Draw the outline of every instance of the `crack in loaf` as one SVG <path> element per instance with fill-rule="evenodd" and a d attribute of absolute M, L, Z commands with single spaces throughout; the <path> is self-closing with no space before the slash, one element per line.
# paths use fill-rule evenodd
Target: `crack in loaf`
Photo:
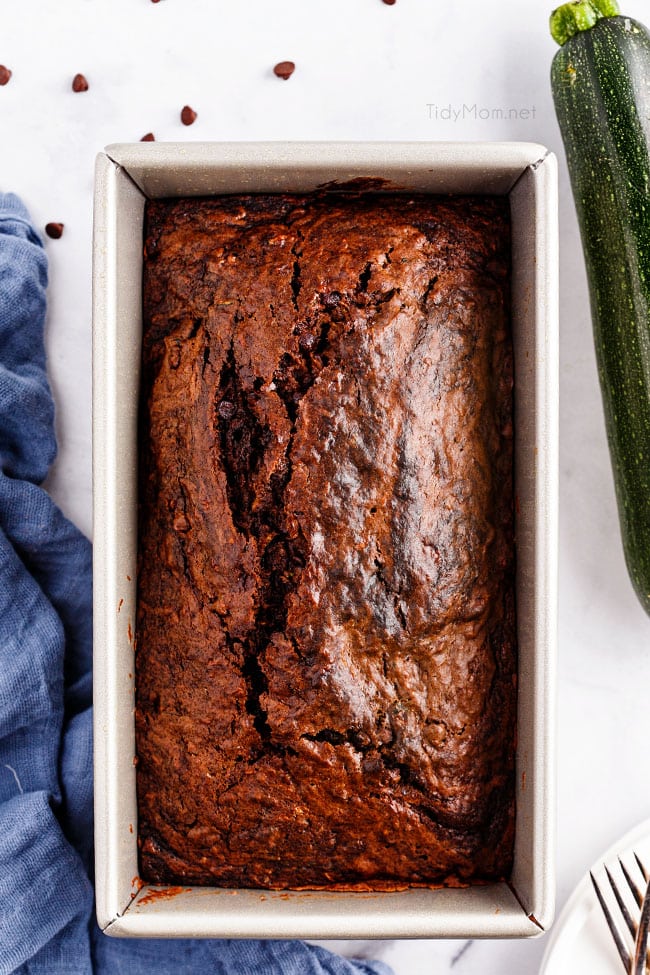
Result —
<path fill-rule="evenodd" d="M 146 880 L 232 886 L 389 888 L 507 878 L 513 845 L 516 675 L 512 469 L 512 350 L 509 320 L 509 216 L 505 199 L 322 194 L 309 197 L 257 196 L 148 202 L 145 238 L 143 373 L 140 421 L 140 478 L 136 736 L 141 871 Z"/>

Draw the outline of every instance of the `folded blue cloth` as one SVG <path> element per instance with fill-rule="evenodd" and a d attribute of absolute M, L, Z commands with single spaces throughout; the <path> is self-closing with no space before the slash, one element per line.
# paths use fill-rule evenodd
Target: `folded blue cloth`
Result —
<path fill-rule="evenodd" d="M 240 975 L 391 975 L 382 962 L 349 961 L 299 941 L 169 940 L 123 940 L 105 937 L 94 921 L 92 877 L 91 550 L 89 542 L 63 516 L 40 486 L 56 453 L 53 401 L 46 376 L 43 334 L 47 264 L 42 244 L 17 196 L 0 194 L 0 975 L 89 975 L 94 972 L 109 975 L 177 975 L 181 973 Z"/>

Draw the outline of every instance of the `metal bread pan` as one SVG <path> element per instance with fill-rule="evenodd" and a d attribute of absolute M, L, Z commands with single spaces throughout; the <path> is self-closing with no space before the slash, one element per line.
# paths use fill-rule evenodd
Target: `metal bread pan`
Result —
<path fill-rule="evenodd" d="M 112 145 L 98 157 L 96 170 L 94 248 L 94 473 L 96 898 L 99 925 L 114 936 L 266 938 L 345 938 L 524 937 L 539 934 L 551 924 L 554 907 L 556 571 L 557 560 L 558 344 L 557 177 L 555 157 L 539 145 L 512 143 L 183 143 Z M 327 182 L 376 177 L 403 191 L 508 195 L 512 214 L 512 301 L 515 353 L 515 431 L 517 519 L 517 596 L 519 659 L 516 844 L 514 868 L 509 882 L 463 889 L 412 889 L 398 893 L 284 892 L 203 888 L 154 888 L 138 878 L 134 713 L 134 627 L 136 602 L 137 412 L 142 315 L 141 304 L 143 213 L 146 198 L 250 192 L 308 192 Z"/>

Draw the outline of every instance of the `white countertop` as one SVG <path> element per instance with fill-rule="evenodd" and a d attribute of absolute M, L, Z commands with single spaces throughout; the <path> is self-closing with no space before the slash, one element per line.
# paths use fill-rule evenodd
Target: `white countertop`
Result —
<path fill-rule="evenodd" d="M 248 0 L 247 4 L 212 0 L 98 0 L 3 0 L 0 61 L 14 72 L 9 84 L 0 88 L 0 188 L 21 194 L 39 228 L 51 220 L 65 223 L 63 238 L 45 243 L 51 264 L 47 337 L 50 373 L 57 405 L 60 452 L 47 486 L 63 509 L 88 535 L 91 530 L 91 236 L 93 161 L 107 143 L 136 140 L 151 130 L 158 140 L 321 140 L 520 140 L 544 143 L 559 155 L 561 244 L 560 567 L 558 909 L 590 863 L 621 834 L 650 814 L 648 780 L 633 780 L 635 764 L 647 767 L 645 737 L 650 731 L 650 622 L 637 603 L 624 568 L 595 365 L 584 270 L 572 200 L 547 77 L 555 46 L 547 32 L 547 0 L 443 3 L 399 0 L 391 7 L 378 0 Z M 531 975 L 538 970 L 545 944 L 543 939 L 517 942 L 388 942 L 339 946 L 381 956 L 401 975 L 429 975 L 452 968 L 460 975 Z M 272 65 L 287 58 L 296 62 L 296 73 L 287 82 L 272 76 Z M 630 0 L 628 12 L 650 21 L 649 0 Z M 86 74 L 90 91 L 74 95 L 70 81 L 77 71 Z M 199 113 L 191 129 L 180 124 L 179 112 L 186 103 Z M 496 108 L 505 110 L 501 119 L 488 118 Z"/>

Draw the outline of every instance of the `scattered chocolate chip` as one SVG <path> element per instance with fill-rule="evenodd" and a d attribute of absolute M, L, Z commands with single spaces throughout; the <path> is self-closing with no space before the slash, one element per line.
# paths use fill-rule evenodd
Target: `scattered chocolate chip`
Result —
<path fill-rule="evenodd" d="M 184 125 L 188 126 L 194 123 L 197 117 L 197 113 L 189 106 L 185 105 L 181 112 L 181 120 Z"/>
<path fill-rule="evenodd" d="M 276 64 L 273 69 L 275 75 L 285 80 L 286 80 L 295 72 L 295 63 L 291 61 L 283 61 Z"/>
<path fill-rule="evenodd" d="M 140 141 L 145 142 L 150 142 L 155 141 L 155 137 L 153 133 L 150 132 L 145 134 L 145 135 L 141 137 Z M 158 0 L 154 0 L 154 2 L 158 2 Z"/>
<path fill-rule="evenodd" d="M 53 239 L 58 239 L 62 236 L 64 228 L 64 223 L 50 222 L 45 226 L 45 231 L 48 236 Z"/>
<path fill-rule="evenodd" d="M 151 2 L 156 3 L 160 2 L 158 1 L 160 0 L 151 0 Z"/>
<path fill-rule="evenodd" d="M 3 86 L 7 84 L 12 76 L 12 72 L 4 65 L 0 65 L 0 86 Z"/>
<path fill-rule="evenodd" d="M 72 83 L 72 90 L 78 93 L 87 91 L 89 87 L 88 82 L 84 75 L 78 72 L 74 77 Z"/>
<path fill-rule="evenodd" d="M 383 0 L 383 3 L 387 5 L 394 5 L 396 1 L 397 0 Z"/>

